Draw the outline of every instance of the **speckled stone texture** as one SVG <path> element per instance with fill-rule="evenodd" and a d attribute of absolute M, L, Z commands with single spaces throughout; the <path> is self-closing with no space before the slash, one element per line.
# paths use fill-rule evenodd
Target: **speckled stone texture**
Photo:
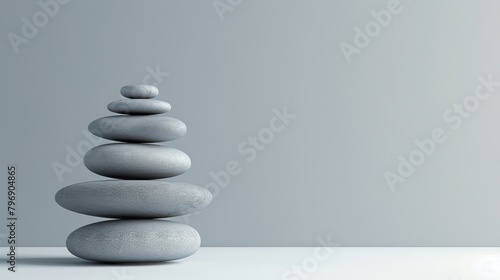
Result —
<path fill-rule="evenodd" d="M 186 125 L 181 121 L 174 118 L 163 116 L 109 116 L 95 120 L 89 124 L 88 129 L 92 134 L 110 140 L 112 140 L 133 143 L 144 143 L 161 142 L 174 140 L 184 136 L 187 130 Z"/>
<path fill-rule="evenodd" d="M 134 144 L 124 143 L 114 144 L 107 144 L 95 147 L 89 150 L 84 156 L 84 164 L 90 171 L 103 176 L 120 179 L 137 179 L 141 180 L 166 178 L 179 175 L 187 171 L 191 165 L 191 161 L 188 155 L 181 151 L 174 148 L 151 144 Z"/>
<path fill-rule="evenodd" d="M 212 195 L 208 190 L 191 184 L 156 180 L 180 175 L 191 167 L 191 160 L 187 154 L 174 148 L 151 143 L 169 141 L 182 137 L 187 131 L 186 125 L 178 119 L 157 115 L 171 110 L 170 103 L 150 99 L 157 96 L 159 91 L 156 87 L 148 85 L 131 85 L 122 87 L 121 94 L 129 99 L 118 100 L 108 104 L 108 109 L 122 115 L 103 117 L 92 122 L 88 128 L 90 132 L 105 139 L 124 142 L 100 145 L 92 148 L 84 155 L 84 164 L 91 171 L 99 175 L 122 180 L 105 180 L 85 182 L 67 186 L 56 193 L 55 200 L 62 207 L 78 213 L 99 217 L 121 219 L 91 224 L 77 229 L 68 236 L 66 243 L 68 250 L 75 256 L 89 260 L 108 263 L 138 263 L 168 261 L 182 258 L 192 255 L 200 246 L 201 239 L 196 230 L 187 225 L 175 222 L 152 219 L 174 217 L 199 211 L 211 203 Z"/>
<path fill-rule="evenodd" d="M 201 240 L 197 231 L 188 225 L 169 221 L 157 220 L 116 220 L 94 223 L 80 228 L 72 232 L 68 237 L 66 241 L 66 245 L 69 251 L 76 256 L 84 259 L 101 262 L 116 263 L 143 262 L 152 262 L 169 261 L 187 257 L 196 252 L 200 246 Z"/>
<path fill-rule="evenodd" d="M 64 188 L 57 192 L 56 197 L 56 202 L 62 207 L 75 212 L 83 214 L 101 217 L 129 219 L 134 218 L 162 218 L 179 216 L 199 211 L 209 205 L 212 199 L 211 193 L 207 190 L 195 185 L 184 183 L 178 183 L 155 180 L 103 180 L 75 184 Z"/>
<path fill-rule="evenodd" d="M 128 85 L 121 88 L 120 92 L 122 96 L 133 99 L 148 99 L 156 97 L 159 93 L 159 89 L 154 86 L 150 85 Z"/>
<path fill-rule="evenodd" d="M 158 100 L 148 99 L 120 99 L 112 102 L 107 105 L 107 109 L 112 112 L 121 114 L 140 115 L 147 115 L 160 114 L 168 112 L 171 110 L 171 105 L 167 102 Z"/>

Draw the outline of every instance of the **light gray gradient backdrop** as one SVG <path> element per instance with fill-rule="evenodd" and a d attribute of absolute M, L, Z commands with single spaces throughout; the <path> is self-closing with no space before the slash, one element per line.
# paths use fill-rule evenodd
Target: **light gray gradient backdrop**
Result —
<path fill-rule="evenodd" d="M 73 1 L 60 6 L 60 11 L 15 53 L 7 36 L 10 31 L 20 35 L 24 16 L 30 20 L 40 8 L 37 1 L 0 1 L 0 85 L 1 185 L 0 219 L 6 219 L 6 165 L 12 163 L 18 166 L 18 241 L 20 246 L 64 246 L 67 235 L 76 228 L 102 219 L 70 212 L 55 204 L 54 193 L 69 184 L 105 178 L 92 173 L 81 164 L 59 181 L 51 166 L 54 161 L 65 163 L 66 145 L 74 149 L 85 137 L 82 132 L 92 120 L 111 114 L 106 108 L 107 103 L 120 98 L 119 90 L 122 85 L 142 82 L 148 67 L 170 73 L 159 85 L 159 99 L 170 102 L 173 109 L 169 114 L 187 123 L 188 132 L 184 138 L 165 144 L 182 150 L 192 157 L 192 167 L 186 174 L 171 179 L 205 186 L 213 180 L 208 173 L 222 171 L 230 160 L 237 160 L 243 168 L 200 214 L 190 216 L 190 224 L 201 233 L 203 246 L 316 246 L 316 237 L 329 235 L 342 246 L 500 246 L 500 96 L 493 94 L 455 131 L 441 117 L 445 111 L 474 93 L 479 77 L 492 74 L 493 80 L 500 81 L 499 2 L 490 0 L 462 1 L 401 0 L 403 10 L 348 63 L 339 47 L 340 42 L 353 43 L 356 27 L 363 28 L 373 18 L 369 11 L 386 9 L 389 0 L 351 1 L 244 0 L 220 19 L 211 1 Z M 435 127 L 443 127 L 449 137 L 413 174 L 391 192 L 384 177 L 386 171 L 396 172 L 399 154 L 405 157 L 416 148 L 413 140 L 429 137 Z M 238 145 L 267 126 L 274 115 L 273 108 L 284 108 L 297 116 L 250 162 L 237 149 Z"/>

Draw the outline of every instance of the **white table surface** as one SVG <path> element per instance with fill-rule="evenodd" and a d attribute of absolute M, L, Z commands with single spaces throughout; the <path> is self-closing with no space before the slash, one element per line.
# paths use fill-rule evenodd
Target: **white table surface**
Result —
<path fill-rule="evenodd" d="M 3 259 L 0 272 L 0 279 L 25 279 L 36 280 L 47 279 L 138 280 L 161 279 L 229 279 L 234 280 L 249 279 L 254 280 L 267 279 L 312 280 L 316 279 L 369 280 L 373 279 L 396 280 L 409 280 L 413 279 L 424 280 L 463 280 L 500 279 L 500 248 L 350 248 L 344 247 L 324 248 L 304 247 L 255 247 L 251 248 L 205 247 L 192 256 L 175 262 L 143 265 L 105 265 L 81 260 L 73 256 L 63 247 L 19 247 L 17 253 L 18 260 L 15 274 L 8 271 L 5 259 L 7 248 L 1 247 Z"/>

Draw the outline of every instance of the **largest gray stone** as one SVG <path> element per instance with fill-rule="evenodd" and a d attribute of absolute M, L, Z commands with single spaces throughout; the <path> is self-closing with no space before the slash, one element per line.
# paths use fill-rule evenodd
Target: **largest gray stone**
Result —
<path fill-rule="evenodd" d="M 93 121 L 89 124 L 88 129 L 94 135 L 111 140 L 135 143 L 146 143 L 170 141 L 177 139 L 185 135 L 187 128 L 183 122 L 174 118 L 163 116 L 107 116 Z"/>
<path fill-rule="evenodd" d="M 197 251 L 200 246 L 201 240 L 197 231 L 188 225 L 169 221 L 155 220 L 115 220 L 113 221 L 105 221 L 84 226 L 72 232 L 68 237 L 66 241 L 67 249 L 75 256 L 92 261 L 112 263 L 157 262 L 174 260 L 184 258 L 191 255 Z"/>
<path fill-rule="evenodd" d="M 107 144 L 95 147 L 89 150 L 84 157 L 84 164 L 90 171 L 103 176 L 120 179 L 133 179 L 137 180 L 158 179 L 171 177 L 179 175 L 187 171 L 191 165 L 191 161 L 188 155 L 181 151 L 174 148 L 151 144 L 142 144 L 115 143 L 111 144 Z"/>
<path fill-rule="evenodd" d="M 68 186 L 60 190 L 56 193 L 55 199 L 58 204 L 64 208 L 78 213 L 101 217 L 129 219 L 132 218 L 161 218 L 172 217 L 192 213 L 200 210 L 206 207 L 212 201 L 212 195 L 208 190 L 192 184 L 152 180 L 103 180 L 75 184 Z"/>

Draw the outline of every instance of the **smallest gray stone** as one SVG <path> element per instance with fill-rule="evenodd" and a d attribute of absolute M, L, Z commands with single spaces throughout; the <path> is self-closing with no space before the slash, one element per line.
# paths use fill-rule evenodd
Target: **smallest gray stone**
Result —
<path fill-rule="evenodd" d="M 158 88 L 154 86 L 150 85 L 144 85 L 138 84 L 140 85 L 128 85 L 121 88 L 120 92 L 122 96 L 133 99 L 149 99 L 158 96 L 159 92 Z"/>

